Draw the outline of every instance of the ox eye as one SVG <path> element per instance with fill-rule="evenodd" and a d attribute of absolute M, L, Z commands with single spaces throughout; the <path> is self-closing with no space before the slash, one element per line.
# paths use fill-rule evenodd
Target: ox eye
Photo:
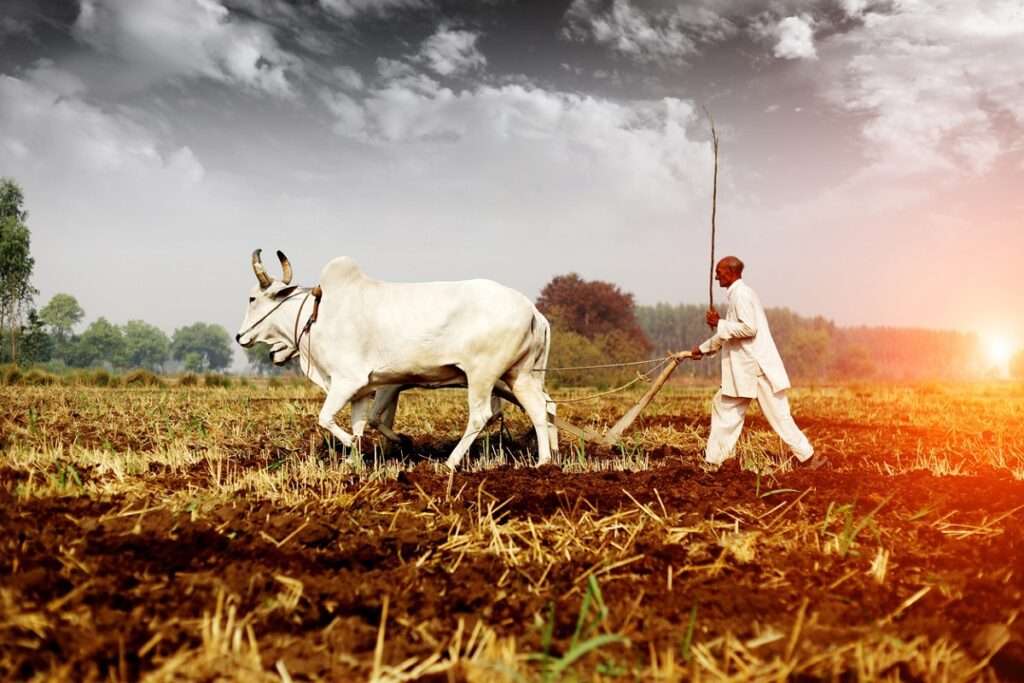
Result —
<path fill-rule="evenodd" d="M 253 303 L 255 301 L 255 297 L 250 297 L 249 299 L 249 303 Z"/>

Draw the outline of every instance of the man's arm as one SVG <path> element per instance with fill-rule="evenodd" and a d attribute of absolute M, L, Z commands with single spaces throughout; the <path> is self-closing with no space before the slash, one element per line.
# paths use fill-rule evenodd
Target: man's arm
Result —
<path fill-rule="evenodd" d="M 722 345 L 722 341 L 717 334 L 711 337 L 701 344 L 699 345 L 695 345 L 691 350 L 691 358 L 698 359 L 707 355 L 713 355 L 719 351 Z"/>
<path fill-rule="evenodd" d="M 738 321 L 720 319 L 717 324 L 715 337 L 721 341 L 736 339 L 751 338 L 755 336 L 757 332 L 756 322 L 757 318 L 756 311 L 756 305 L 752 297 L 741 289 L 734 297 L 733 305 L 737 315 Z"/>

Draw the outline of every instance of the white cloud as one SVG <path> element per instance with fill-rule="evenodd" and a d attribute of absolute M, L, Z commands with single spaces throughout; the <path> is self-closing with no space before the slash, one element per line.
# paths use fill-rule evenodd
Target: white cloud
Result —
<path fill-rule="evenodd" d="M 337 80 L 346 90 L 353 91 L 357 91 L 362 90 L 364 86 L 364 82 L 361 74 L 351 67 L 344 66 L 334 67 L 332 71 Z"/>
<path fill-rule="evenodd" d="M 909 173 L 934 170 L 985 172 L 1000 155 L 1012 149 L 1009 139 L 1016 134 L 999 124 L 1000 116 L 1009 117 L 1019 127 L 1024 125 L 1024 49 L 1024 14 L 1016 3 L 970 0 L 954 3 L 921 0 L 917 2 L 900 2 L 892 14 L 866 13 L 862 27 L 832 38 L 827 49 L 831 63 L 824 76 L 827 96 L 844 109 L 873 115 L 862 131 L 876 163 Z"/>
<path fill-rule="evenodd" d="M 0 130 L 4 131 L 4 145 L 23 160 L 18 174 L 58 172 L 62 174 L 158 174 L 164 181 L 189 184 L 199 182 L 203 176 L 203 167 L 187 147 L 165 153 L 160 140 L 124 113 L 108 113 L 90 104 L 81 97 L 84 87 L 79 79 L 43 61 L 21 78 L 0 74 Z"/>
<path fill-rule="evenodd" d="M 320 0 L 321 5 L 341 17 L 349 18 L 366 13 L 371 13 L 380 16 L 385 16 L 399 9 L 428 7 L 432 5 L 431 0 Z"/>
<path fill-rule="evenodd" d="M 450 29 L 442 26 L 424 42 L 417 58 L 428 65 L 433 71 L 442 76 L 460 75 L 484 67 L 488 61 L 475 45 L 480 35 L 470 31 Z"/>
<path fill-rule="evenodd" d="M 363 107 L 350 96 L 343 92 L 331 92 L 324 89 L 321 93 L 321 98 L 335 118 L 334 130 L 342 135 L 356 139 L 360 139 L 363 135 L 366 128 L 366 115 Z"/>
<path fill-rule="evenodd" d="M 376 65 L 379 76 L 386 80 L 391 80 L 413 76 L 417 73 L 414 68 L 405 62 L 382 57 L 378 57 L 376 61 Z"/>
<path fill-rule="evenodd" d="M 423 155 L 434 163 L 441 158 L 472 158 L 471 164 L 513 169 L 531 167 L 534 174 L 576 172 L 570 169 L 587 168 L 589 174 L 602 176 L 604 183 L 593 190 L 606 195 L 622 192 L 635 197 L 671 192 L 677 200 L 704 183 L 706 147 L 689 139 L 685 129 L 695 118 L 693 104 L 670 97 L 656 101 L 621 103 L 599 98 L 547 90 L 531 85 L 478 86 L 458 91 L 445 88 L 428 76 L 404 74 L 370 89 L 358 100 L 344 93 L 323 93 L 323 99 L 336 118 L 335 132 L 345 137 L 374 145 L 383 150 L 394 149 L 407 159 Z M 451 171 L 452 177 L 464 174 L 460 161 Z"/>
<path fill-rule="evenodd" d="M 575 0 L 565 14 L 566 26 L 561 35 L 572 40 L 591 41 L 604 45 L 641 63 L 658 62 L 680 62 L 698 53 L 700 44 L 720 41 L 735 33 L 736 28 L 730 21 L 711 9 L 691 4 L 683 4 L 670 10 L 648 10 L 637 7 L 628 0 L 613 0 L 610 6 L 602 0 Z"/>
<path fill-rule="evenodd" d="M 82 0 L 81 10 L 73 29 L 74 35 L 99 50 L 119 56 L 134 66 L 148 69 L 154 79 L 182 77 L 202 77 L 243 86 L 279 96 L 294 95 L 287 73 L 297 71 L 302 67 L 297 58 L 280 48 L 270 29 L 265 25 L 234 17 L 218 0 L 177 0 L 170 2 L 159 0 Z"/>
<path fill-rule="evenodd" d="M 814 41 L 812 21 L 808 16 L 791 16 L 783 19 L 778 23 L 775 30 L 777 39 L 773 52 L 776 57 L 787 59 L 817 59 Z"/>
<path fill-rule="evenodd" d="M 853 17 L 861 16 L 868 4 L 868 0 L 839 0 L 840 6 L 848 16 Z"/>

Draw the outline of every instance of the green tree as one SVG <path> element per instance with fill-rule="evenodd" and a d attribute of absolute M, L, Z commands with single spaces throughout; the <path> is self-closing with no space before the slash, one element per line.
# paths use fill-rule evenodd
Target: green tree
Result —
<path fill-rule="evenodd" d="M 186 353 L 183 359 L 184 369 L 189 372 L 203 372 L 205 361 L 203 355 L 194 351 Z"/>
<path fill-rule="evenodd" d="M 107 363 L 114 367 L 123 367 L 125 359 L 125 341 L 120 328 L 101 317 L 92 323 L 79 338 L 74 346 L 70 364 L 79 367 L 88 367 Z"/>
<path fill-rule="evenodd" d="M 290 359 L 284 366 L 279 366 L 275 365 L 270 355 L 270 345 L 260 342 L 248 348 L 244 349 L 246 359 L 250 367 L 259 375 L 281 375 L 297 371 L 297 358 Z"/>
<path fill-rule="evenodd" d="M 21 329 L 20 360 L 23 364 L 44 363 L 52 359 L 55 344 L 53 338 L 48 334 L 44 324 L 36 311 L 33 309 L 28 312 L 26 325 Z"/>
<path fill-rule="evenodd" d="M 830 371 L 831 376 L 841 379 L 857 379 L 864 380 L 873 377 L 877 370 L 869 349 L 862 345 L 850 345 L 841 352 L 834 355 Z"/>
<path fill-rule="evenodd" d="M 125 363 L 127 367 L 145 368 L 154 371 L 159 371 L 164 363 L 169 359 L 170 340 L 164 332 L 158 328 L 141 320 L 133 320 L 128 322 L 122 327 L 122 331 L 125 345 Z"/>
<path fill-rule="evenodd" d="M 71 337 L 72 328 L 80 322 L 84 316 L 84 312 L 74 296 L 64 293 L 57 293 L 51 299 L 39 312 L 39 317 L 51 330 L 58 341 L 64 341 Z"/>
<path fill-rule="evenodd" d="M 21 189 L 12 179 L 0 179 L 0 330 L 7 329 L 9 333 L 10 360 L 17 362 L 17 338 L 23 309 L 31 303 L 37 291 L 33 288 L 30 281 L 34 265 L 30 250 L 30 232 L 26 224 L 28 213 L 23 209 L 24 199 Z"/>
<path fill-rule="evenodd" d="M 189 353 L 197 353 L 201 360 L 200 367 L 194 370 L 200 371 L 211 370 L 223 370 L 230 365 L 232 358 L 231 336 L 221 325 L 201 323 L 179 328 L 174 332 L 170 348 L 173 359 L 184 362 Z"/>
<path fill-rule="evenodd" d="M 687 350 L 709 338 L 712 334 L 705 321 L 706 306 L 697 304 L 672 305 L 665 303 L 659 303 L 653 306 L 636 306 L 636 314 L 639 323 L 654 345 L 655 352 L 660 354 Z M 720 372 L 720 362 L 717 356 L 710 356 L 698 361 L 692 361 L 681 364 L 676 371 L 676 375 L 686 375 L 700 377 L 717 377 Z"/>

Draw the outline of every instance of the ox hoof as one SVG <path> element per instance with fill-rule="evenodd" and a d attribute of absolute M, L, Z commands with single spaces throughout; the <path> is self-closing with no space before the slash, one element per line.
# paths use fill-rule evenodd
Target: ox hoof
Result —
<path fill-rule="evenodd" d="M 458 469 L 459 461 L 449 458 L 446 462 L 446 466 L 453 472 Z"/>
<path fill-rule="evenodd" d="M 539 458 L 535 465 L 537 468 L 541 467 L 545 465 L 551 464 L 552 460 L 549 456 L 548 458 Z"/>

